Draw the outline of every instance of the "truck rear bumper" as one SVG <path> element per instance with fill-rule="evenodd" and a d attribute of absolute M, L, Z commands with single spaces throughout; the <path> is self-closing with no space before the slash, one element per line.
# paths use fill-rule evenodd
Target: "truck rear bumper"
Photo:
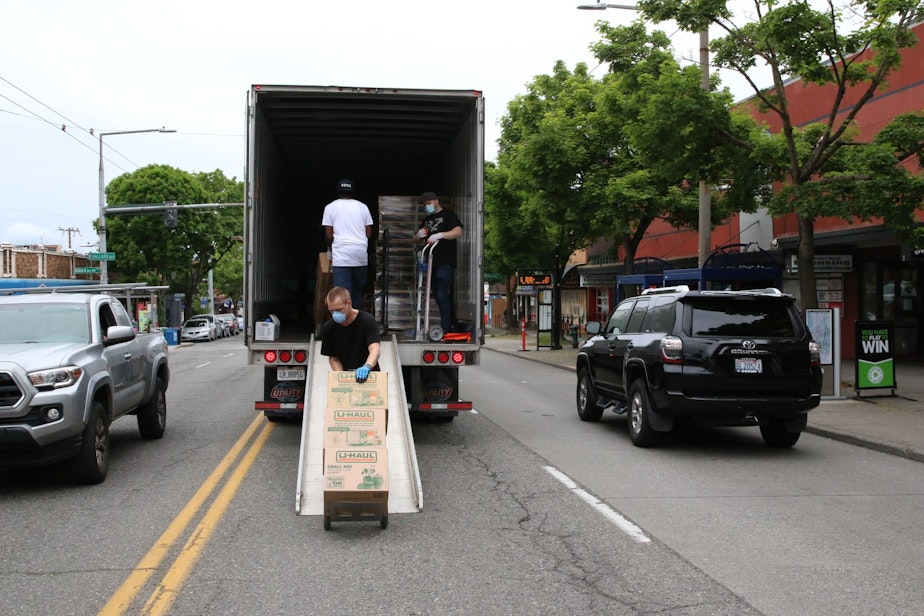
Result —
<path fill-rule="evenodd" d="M 658 404 L 657 412 L 666 416 L 678 418 L 686 416 L 732 420 L 752 416 L 758 418 L 784 418 L 809 411 L 819 405 L 821 400 L 820 394 L 813 394 L 803 398 L 770 398 L 766 397 L 754 398 L 691 397 L 678 392 L 667 392 L 665 407 Z"/>

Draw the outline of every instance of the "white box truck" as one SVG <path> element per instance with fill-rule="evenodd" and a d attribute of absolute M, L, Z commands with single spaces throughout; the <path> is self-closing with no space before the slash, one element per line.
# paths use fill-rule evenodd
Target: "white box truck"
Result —
<path fill-rule="evenodd" d="M 448 420 L 472 406 L 459 395 L 458 368 L 478 363 L 484 332 L 483 234 L 484 100 L 481 91 L 309 86 L 253 85 L 247 96 L 247 160 L 245 182 L 245 294 L 246 340 L 250 364 L 264 367 L 264 392 L 254 405 L 271 419 L 303 413 L 315 349 L 314 339 L 325 317 L 321 260 L 327 249 L 321 225 L 323 208 L 334 199 L 338 180 L 349 177 L 356 187 L 355 197 L 369 206 L 375 225 L 369 251 L 369 278 L 363 307 L 374 314 L 382 332 L 383 354 L 398 374 L 409 411 L 431 413 Z M 441 205 L 454 209 L 465 229 L 458 243 L 458 266 L 453 295 L 455 330 L 437 341 L 430 336 L 420 313 L 429 313 L 431 323 L 439 323 L 435 305 L 420 287 L 420 266 L 413 235 L 424 212 L 418 198 L 425 190 L 439 193 Z M 256 322 L 275 321 L 276 340 L 260 340 L 256 335 Z M 326 361 L 317 361 L 318 369 L 327 370 Z"/>

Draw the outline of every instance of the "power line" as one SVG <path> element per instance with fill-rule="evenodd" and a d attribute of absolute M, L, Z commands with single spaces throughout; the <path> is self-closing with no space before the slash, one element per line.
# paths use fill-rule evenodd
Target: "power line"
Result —
<path fill-rule="evenodd" d="M 93 129 L 86 129 L 24 90 L 1 75 L 0 80 L 4 82 L 16 90 L 63 119 L 72 126 L 92 137 L 95 137 Z M 2 98 L 30 114 L 35 118 L 52 126 L 60 130 L 79 143 L 96 154 L 101 154 L 98 150 L 88 145 L 67 131 L 68 124 L 59 125 L 43 117 L 8 97 L 4 95 L 0 94 Z M 106 144 L 109 149 L 136 167 L 139 165 L 133 161 L 110 145 Z M 103 153 L 103 158 L 111 164 L 124 172 L 128 172 L 125 168 L 108 158 Z"/>

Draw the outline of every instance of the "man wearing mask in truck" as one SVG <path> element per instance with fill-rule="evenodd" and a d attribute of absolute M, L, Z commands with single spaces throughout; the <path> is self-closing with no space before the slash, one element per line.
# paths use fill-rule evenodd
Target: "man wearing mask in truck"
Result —
<path fill-rule="evenodd" d="M 427 191 L 422 194 L 421 201 L 424 205 L 427 215 L 422 221 L 417 233 L 417 240 L 429 244 L 438 243 L 433 249 L 431 280 L 432 291 L 440 312 L 440 324 L 444 333 L 451 332 L 454 321 L 452 294 L 457 264 L 457 240 L 462 236 L 463 226 L 455 212 L 441 206 L 438 196 L 435 192 Z"/>
<path fill-rule="evenodd" d="M 356 381 L 360 383 L 365 382 L 370 371 L 379 371 L 378 362 L 381 350 L 380 338 L 376 321 L 371 314 L 353 307 L 349 290 L 335 286 L 327 293 L 326 301 L 333 318 L 323 324 L 321 354 L 328 357 L 330 367 L 332 371 L 355 371 Z"/>
<path fill-rule="evenodd" d="M 367 279 L 368 251 L 368 241 L 371 236 L 373 221 L 368 207 L 363 203 L 353 198 L 354 188 L 352 180 L 344 179 L 337 183 L 337 199 L 325 206 L 322 219 L 326 241 L 330 251 L 332 271 L 332 284 L 349 290 L 357 309 L 363 309 L 363 292 Z"/>

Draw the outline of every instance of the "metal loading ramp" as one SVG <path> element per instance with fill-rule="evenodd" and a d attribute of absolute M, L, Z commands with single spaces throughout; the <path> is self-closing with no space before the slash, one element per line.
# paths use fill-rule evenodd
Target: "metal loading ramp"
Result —
<path fill-rule="evenodd" d="M 390 340 L 381 342 L 380 370 L 388 373 L 388 415 L 386 433 L 386 448 L 388 452 L 388 513 L 416 513 L 422 510 L 422 487 L 399 357 L 396 348 L 397 343 L 394 336 Z M 297 486 L 296 512 L 300 515 L 324 515 L 323 498 L 323 434 L 324 414 L 327 404 L 327 379 L 330 368 L 327 357 L 320 355 L 321 343 L 312 337 L 308 371 L 308 383 L 304 405 Z"/>

